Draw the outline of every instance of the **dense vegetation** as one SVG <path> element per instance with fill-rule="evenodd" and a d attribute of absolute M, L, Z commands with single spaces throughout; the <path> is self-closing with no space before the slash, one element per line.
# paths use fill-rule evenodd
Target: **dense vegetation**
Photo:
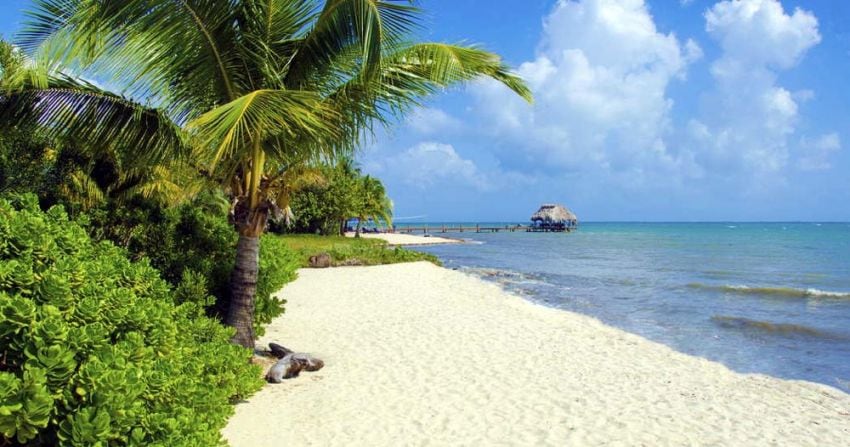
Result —
<path fill-rule="evenodd" d="M 292 232 L 329 235 L 340 235 L 348 218 L 358 218 L 358 233 L 362 223 L 369 220 L 389 228 L 392 224 L 392 203 L 388 197 L 382 183 L 377 179 L 368 175 L 363 175 L 351 160 L 344 159 L 333 166 L 324 166 L 316 169 L 315 174 L 322 180 L 305 183 L 293 192 L 290 205 L 293 215 Z"/>
<path fill-rule="evenodd" d="M 208 292 L 197 296 L 198 303 L 206 308 L 207 314 L 224 320 L 230 300 L 230 274 L 234 265 L 233 253 L 237 243 L 237 237 L 215 198 L 202 195 L 196 199 L 168 209 L 149 207 L 146 214 L 143 207 L 89 211 L 82 218 L 90 232 L 101 239 L 120 240 L 134 259 L 148 258 L 152 266 L 162 272 L 163 278 L 175 286 L 190 277 Z M 263 326 L 283 312 L 283 301 L 273 295 L 285 284 L 295 279 L 300 264 L 296 254 L 272 236 L 262 238 L 259 251 L 260 265 L 257 284 L 256 307 L 253 317 L 255 334 L 260 337 L 264 332 Z M 131 219 L 121 218 L 128 214 L 137 215 Z"/>
<path fill-rule="evenodd" d="M 427 261 L 441 266 L 439 259 L 433 255 L 410 250 L 399 247 L 389 248 L 385 241 L 375 239 L 353 238 L 338 236 L 324 236 L 298 234 L 281 236 L 278 238 L 291 250 L 298 253 L 301 266 L 307 266 L 310 257 L 320 253 L 328 253 L 331 257 L 332 265 L 378 265 L 404 262 Z"/>
<path fill-rule="evenodd" d="M 419 10 L 406 1 L 345 0 L 268 2 L 253 0 L 125 0 L 118 2 L 38 0 L 15 47 L 0 40 L 0 437 L 0 445 L 220 445 L 219 430 L 232 410 L 228 403 L 259 388 L 258 371 L 248 363 L 251 351 L 228 343 L 251 347 L 265 324 L 283 311 L 283 302 L 272 296 L 313 253 L 328 252 L 337 264 L 375 264 L 436 258 L 371 241 L 264 235 L 270 222 L 278 230 L 338 234 L 345 219 L 353 217 L 391 225 L 391 204 L 380 180 L 361 174 L 350 161 L 354 150 L 376 124 L 389 124 L 416 105 L 418 98 L 457 83 L 488 75 L 530 100 L 529 90 L 494 54 L 472 47 L 435 43 L 412 43 Z M 86 79 L 117 88 L 113 93 Z"/>
<path fill-rule="evenodd" d="M 261 384 L 258 370 L 248 363 L 251 352 L 228 342 L 233 331 L 204 316 L 197 300 L 205 291 L 189 278 L 173 290 L 146 261 L 130 263 L 122 250 L 107 242 L 93 242 L 82 228 L 70 221 L 59 206 L 42 213 L 33 195 L 15 201 L 0 200 L 0 345 L 3 351 L 0 366 L 0 431 L 6 443 L 38 445 L 220 445 L 219 431 L 232 411 L 231 400 L 254 392 Z"/>
<path fill-rule="evenodd" d="M 531 95 L 524 83 L 505 66 L 497 55 L 473 47 L 440 43 L 414 43 L 420 11 L 408 1 L 342 0 L 315 1 L 193 0 L 179 2 L 140 0 L 109 2 L 43 0 L 35 3 L 26 28 L 19 33 L 21 49 L 40 60 L 22 75 L 16 75 L 0 99 L 0 123 L 13 126 L 36 123 L 51 140 L 98 142 L 106 152 L 121 154 L 122 170 L 129 174 L 141 165 L 145 174 L 161 172 L 153 167 L 171 160 L 183 160 L 226 194 L 231 205 L 229 219 L 238 234 L 227 322 L 237 329 L 234 341 L 249 347 L 254 343 L 253 318 L 258 271 L 259 237 L 265 232 L 269 218 L 280 213 L 289 193 L 288 174 L 309 164 L 350 154 L 376 124 L 389 124 L 416 105 L 419 98 L 451 85 L 484 76 L 496 79 L 530 101 Z M 118 90 L 112 93 L 85 80 L 95 79 Z"/>

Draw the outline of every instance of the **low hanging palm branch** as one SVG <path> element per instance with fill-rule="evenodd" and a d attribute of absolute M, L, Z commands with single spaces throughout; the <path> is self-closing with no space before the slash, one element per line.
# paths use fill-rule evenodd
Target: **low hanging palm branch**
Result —
<path fill-rule="evenodd" d="M 67 203 L 76 205 L 84 212 L 106 203 L 109 199 L 119 205 L 131 203 L 134 198 L 140 197 L 162 205 L 178 205 L 192 199 L 206 186 L 207 182 L 186 164 L 175 163 L 126 169 L 121 167 L 121 162 L 108 152 L 93 154 L 89 152 L 85 154 L 78 153 L 71 157 L 73 161 L 58 160 L 52 169 L 57 175 L 59 199 Z"/>
<path fill-rule="evenodd" d="M 353 151 L 376 124 L 388 124 L 410 109 L 423 96 L 457 83 L 484 76 L 496 79 L 528 100 L 532 97 L 523 83 L 493 54 L 476 48 L 437 43 L 409 44 L 421 13 L 409 0 L 195 0 L 36 0 L 18 44 L 35 59 L 35 68 L 0 95 L 0 121 L 10 123 L 27 121 L 41 124 L 45 132 L 57 138 L 79 137 L 128 153 L 139 164 L 159 163 L 167 159 L 187 159 L 225 189 L 231 200 L 231 219 L 240 236 L 232 280 L 232 300 L 227 320 L 237 331 L 234 342 L 253 347 L 252 311 L 257 274 L 258 239 L 270 214 L 287 195 L 270 186 L 292 158 L 332 158 Z M 100 88 L 82 79 L 93 79 L 110 88 Z"/>

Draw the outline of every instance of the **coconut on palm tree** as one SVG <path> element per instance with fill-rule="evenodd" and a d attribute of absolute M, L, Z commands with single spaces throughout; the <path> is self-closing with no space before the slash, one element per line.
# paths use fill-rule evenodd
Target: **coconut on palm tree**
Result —
<path fill-rule="evenodd" d="M 494 78 L 530 101 L 528 88 L 493 54 L 474 47 L 435 43 L 410 43 L 421 12 L 408 1 L 380 0 L 167 0 L 36 0 L 18 44 L 34 59 L 32 70 L 18 70 L 13 87 L 0 95 L 0 120 L 7 123 L 36 122 L 53 138 L 84 138 L 128 155 L 127 159 L 142 164 L 182 158 L 224 187 L 231 200 L 230 218 L 239 236 L 227 323 L 237 328 L 234 342 L 253 347 L 252 315 L 258 268 L 258 241 L 270 215 L 281 209 L 270 186 L 288 158 L 331 157 L 352 151 L 375 124 L 388 123 L 410 109 L 422 97 L 450 85 L 483 76 Z"/>

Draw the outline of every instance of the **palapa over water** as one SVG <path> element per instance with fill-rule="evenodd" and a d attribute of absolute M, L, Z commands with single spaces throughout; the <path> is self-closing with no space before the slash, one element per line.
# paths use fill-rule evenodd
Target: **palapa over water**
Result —
<path fill-rule="evenodd" d="M 563 205 L 557 204 L 543 204 L 531 217 L 532 224 L 528 231 L 541 231 L 546 232 L 550 231 L 559 232 L 570 231 L 577 227 L 577 216 Z"/>

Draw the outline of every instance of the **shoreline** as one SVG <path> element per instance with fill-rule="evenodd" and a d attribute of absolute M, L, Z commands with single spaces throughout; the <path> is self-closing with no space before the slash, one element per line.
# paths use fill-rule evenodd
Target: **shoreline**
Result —
<path fill-rule="evenodd" d="M 275 341 L 291 348 L 310 352 L 325 360 L 325 369 L 266 387 L 239 406 L 223 434 L 234 445 L 390 445 L 422 443 L 441 445 L 506 443 L 528 445 L 600 444 L 608 442 L 656 444 L 841 445 L 850 442 L 850 395 L 828 385 L 733 372 L 721 364 L 677 352 L 668 347 L 606 325 L 591 317 L 535 304 L 472 275 L 421 262 L 381 266 L 300 270 L 300 277 L 280 292 L 288 300 L 286 313 L 271 323 L 257 346 Z"/>
<path fill-rule="evenodd" d="M 389 246 L 398 246 L 409 247 L 433 245 L 452 244 L 461 244 L 467 242 L 461 239 L 439 236 L 422 236 L 409 234 L 395 233 L 361 233 L 361 237 L 369 239 L 378 239 L 386 241 Z M 355 232 L 346 232 L 345 237 L 354 237 Z"/>

